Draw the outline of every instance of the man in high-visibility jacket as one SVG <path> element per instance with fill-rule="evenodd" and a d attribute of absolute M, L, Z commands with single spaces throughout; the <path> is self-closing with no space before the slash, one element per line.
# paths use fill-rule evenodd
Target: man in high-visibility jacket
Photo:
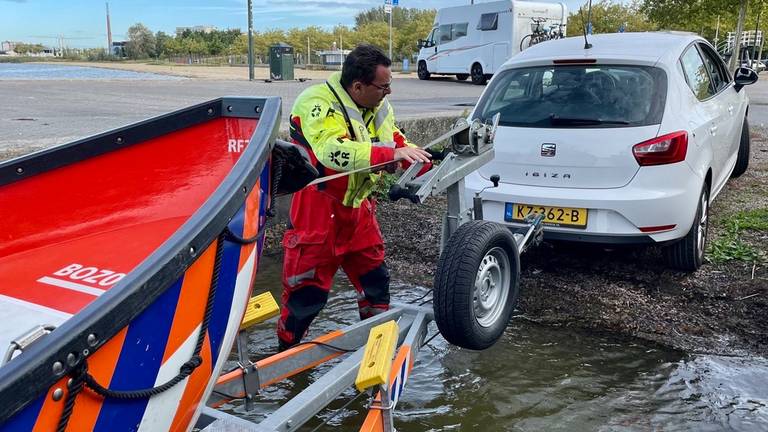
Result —
<path fill-rule="evenodd" d="M 376 202 L 369 198 L 380 173 L 361 172 L 353 174 L 308 187 L 294 194 L 291 207 L 289 228 L 283 238 L 284 255 L 282 309 L 277 328 L 280 350 L 285 349 L 300 342 L 313 320 L 326 303 L 335 273 L 341 266 L 356 289 L 361 320 L 389 309 L 389 273 L 384 260 L 384 246 L 379 226 L 375 216 Z M 333 73 L 326 82 L 308 88 L 299 95 L 290 113 L 290 132 L 293 141 L 307 149 L 311 160 L 322 176 L 356 169 L 390 161 L 404 163 L 425 162 L 425 172 L 430 166 L 427 152 L 409 143 L 395 124 L 393 111 L 385 96 L 391 93 L 391 61 L 378 49 L 369 45 L 360 45 L 346 57 L 341 73 Z"/>

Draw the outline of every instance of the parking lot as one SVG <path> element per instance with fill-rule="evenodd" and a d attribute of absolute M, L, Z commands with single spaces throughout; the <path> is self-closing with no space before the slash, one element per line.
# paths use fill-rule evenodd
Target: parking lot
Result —
<path fill-rule="evenodd" d="M 0 159 L 6 159 L 9 155 L 23 153 L 67 142 L 201 102 L 223 96 L 280 96 L 283 101 L 283 128 L 287 129 L 287 116 L 296 97 L 305 87 L 322 82 L 317 80 L 266 83 L 262 81 L 222 81 L 181 79 L 176 80 L 102 80 L 0 81 L 0 99 L 4 102 L 0 107 Z M 460 115 L 472 107 L 485 87 L 448 78 L 426 81 L 409 78 L 398 78 L 396 73 L 393 83 L 393 92 L 390 97 L 398 119 Z"/>

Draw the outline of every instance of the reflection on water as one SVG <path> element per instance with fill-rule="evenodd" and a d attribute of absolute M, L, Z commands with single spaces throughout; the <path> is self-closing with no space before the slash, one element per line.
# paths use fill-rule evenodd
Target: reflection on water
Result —
<path fill-rule="evenodd" d="M 768 431 L 768 362 L 764 359 L 699 356 L 691 358 L 644 343 L 580 331 L 540 326 L 518 319 L 513 321 L 500 342 L 482 353 L 452 347 L 439 336 L 421 351 L 395 415 L 397 431 L 695 431 Z M 331 367 L 330 363 L 274 386 L 258 396 L 255 410 L 247 413 L 238 401 L 223 408 L 256 422 L 268 415 Z M 353 291 L 342 275 L 325 310 L 313 325 L 311 337 L 358 320 Z M 342 412 L 335 411 L 357 393 L 350 389 L 302 430 L 310 430 L 332 416 L 328 424 L 336 430 L 357 431 L 366 413 L 364 397 Z M 259 358 L 275 352 L 274 319 L 254 328 L 250 335 L 252 356 Z M 280 293 L 280 271 L 278 262 L 267 259 L 259 268 L 259 290 L 269 288 L 277 297 Z M 425 288 L 393 285 L 393 298 L 400 302 L 412 301 L 427 292 Z M 433 323 L 428 334 L 436 331 Z"/>

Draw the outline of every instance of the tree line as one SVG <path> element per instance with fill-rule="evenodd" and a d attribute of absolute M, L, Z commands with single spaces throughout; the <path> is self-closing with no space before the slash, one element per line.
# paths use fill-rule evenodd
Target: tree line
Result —
<path fill-rule="evenodd" d="M 676 30 L 694 32 L 713 42 L 722 42 L 727 32 L 736 29 L 740 7 L 744 7 L 748 0 L 632 0 L 628 3 L 615 0 L 600 0 L 592 3 L 591 18 L 593 33 L 612 33 L 620 30 L 633 31 Z M 389 44 L 388 15 L 381 6 L 356 14 L 354 27 L 336 26 L 329 30 L 316 26 L 301 28 L 255 30 L 253 37 L 254 54 L 264 59 L 271 45 L 281 42 L 293 46 L 296 54 L 306 56 L 308 49 L 312 52 L 330 49 L 335 41 L 337 47 L 348 49 L 360 43 L 370 43 L 387 52 Z M 212 56 L 243 55 L 248 53 L 248 38 L 246 33 L 238 29 L 204 32 L 187 30 L 172 36 L 161 31 L 153 32 L 143 24 L 137 23 L 129 28 L 124 54 L 131 59 L 160 59 L 177 56 Z M 393 7 L 392 26 L 392 44 L 394 61 L 410 58 L 417 50 L 417 41 L 426 37 L 432 27 L 436 10 Z M 750 0 L 743 29 L 752 30 L 768 21 L 768 15 L 758 22 L 764 5 L 768 0 Z M 569 12 L 567 36 L 576 36 L 582 33 L 589 18 L 586 6 Z M 42 51 L 43 46 L 39 44 L 19 44 L 15 51 L 33 53 Z M 104 57 L 103 49 L 84 50 L 89 58 Z"/>
<path fill-rule="evenodd" d="M 294 47 L 294 53 L 305 56 L 308 49 L 312 52 L 331 49 L 335 41 L 337 48 L 349 49 L 359 43 L 370 43 L 387 51 L 389 44 L 388 18 L 383 6 L 359 13 L 355 19 L 355 24 L 352 28 L 339 25 L 330 30 L 317 26 L 285 30 L 279 29 L 269 29 L 253 31 L 253 50 L 256 55 L 264 57 L 269 47 L 277 43 L 286 43 Z M 215 56 L 248 54 L 248 35 L 238 29 L 218 30 L 207 32 L 186 30 L 174 36 L 161 32 L 155 33 L 139 22 L 128 29 L 128 38 L 125 48 L 125 55 L 132 59 L 161 58 L 190 55 L 201 56 Z M 398 60 L 408 57 L 417 50 L 417 40 L 426 36 L 431 29 L 436 11 L 404 8 L 394 8 L 392 17 L 393 35 L 392 45 L 394 58 Z"/>

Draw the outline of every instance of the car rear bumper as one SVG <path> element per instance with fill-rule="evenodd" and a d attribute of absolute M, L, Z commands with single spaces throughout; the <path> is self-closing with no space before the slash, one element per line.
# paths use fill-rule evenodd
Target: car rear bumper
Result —
<path fill-rule="evenodd" d="M 482 193 L 484 218 L 512 226 L 521 225 L 504 219 L 506 203 L 521 203 L 556 207 L 583 208 L 588 209 L 587 227 L 575 228 L 545 226 L 544 238 L 574 241 L 621 244 L 659 243 L 679 239 L 686 235 L 693 223 L 703 179 L 695 174 L 686 163 L 674 164 L 641 168 L 627 185 L 619 188 L 597 189 L 557 188 L 519 185 L 500 183 L 498 188 L 487 189 Z M 465 180 L 469 202 L 476 191 L 488 186 L 490 182 L 473 172 Z M 652 227 L 660 227 L 675 225 L 671 228 L 647 231 Z"/>

